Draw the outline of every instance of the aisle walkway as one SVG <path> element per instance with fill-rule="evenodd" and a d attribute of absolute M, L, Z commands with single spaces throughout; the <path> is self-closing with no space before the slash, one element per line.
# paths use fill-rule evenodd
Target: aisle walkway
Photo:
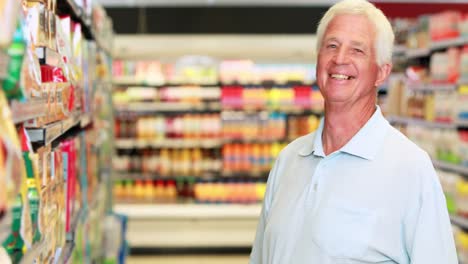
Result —
<path fill-rule="evenodd" d="M 222 264 L 247 264 L 249 259 L 247 255 L 222 255 L 218 256 L 208 255 L 184 255 L 182 256 L 133 256 L 128 258 L 128 264 Z"/>

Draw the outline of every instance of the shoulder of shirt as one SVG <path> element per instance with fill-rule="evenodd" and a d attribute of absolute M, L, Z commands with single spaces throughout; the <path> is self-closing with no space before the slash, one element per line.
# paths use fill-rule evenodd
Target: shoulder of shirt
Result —
<path fill-rule="evenodd" d="M 401 132 L 397 129 L 390 125 L 389 126 L 385 148 L 389 149 L 389 148 L 393 149 L 401 154 L 405 157 L 410 158 L 409 155 L 415 155 L 418 157 L 429 157 L 428 153 L 409 139 Z"/>
<path fill-rule="evenodd" d="M 429 179 L 425 176 L 435 175 L 435 171 L 430 157 L 428 153 L 413 142 L 398 130 L 392 126 L 390 126 L 385 142 L 384 151 L 388 152 L 392 154 L 392 159 L 396 160 L 403 170 L 411 171 L 423 177 L 422 179 Z"/>

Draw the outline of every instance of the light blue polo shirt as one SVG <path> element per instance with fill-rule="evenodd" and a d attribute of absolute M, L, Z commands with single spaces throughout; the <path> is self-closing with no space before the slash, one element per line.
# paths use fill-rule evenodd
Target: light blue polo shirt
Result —
<path fill-rule="evenodd" d="M 375 113 L 351 140 L 339 150 L 327 156 L 323 152 L 321 136 L 323 128 L 323 118 L 316 132 L 299 138 L 291 143 L 280 153 L 269 176 L 266 193 L 250 260 L 250 264 L 320 264 L 389 263 L 410 264 L 458 264 L 451 226 L 442 189 L 428 154 L 415 145 L 385 120 L 378 106 Z"/>

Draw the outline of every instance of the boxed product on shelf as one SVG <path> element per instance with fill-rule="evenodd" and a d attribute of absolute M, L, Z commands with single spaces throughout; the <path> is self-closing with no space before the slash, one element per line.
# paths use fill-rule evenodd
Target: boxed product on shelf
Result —
<path fill-rule="evenodd" d="M 249 110 L 253 109 L 268 110 L 266 109 L 277 110 L 313 110 L 318 112 L 323 111 L 323 99 L 319 91 L 311 86 L 305 86 L 301 85 L 293 86 L 274 86 L 270 88 L 262 86 L 234 86 L 222 86 L 221 102 L 224 109 L 245 109 Z"/>
<path fill-rule="evenodd" d="M 152 179 L 140 180 L 124 180 L 115 182 L 113 192 L 117 201 L 126 203 L 131 202 L 142 203 L 146 202 L 173 203 L 180 201 L 188 201 L 193 198 L 193 192 L 194 178 L 188 178 L 178 177 L 177 180 L 170 179 L 150 180 Z"/>
<path fill-rule="evenodd" d="M 0 33 L 0 47 L 4 47 L 8 45 L 11 41 L 13 37 L 14 32 L 16 28 L 19 15 L 20 5 L 20 1 L 12 0 L 8 0 L 0 2 L 0 23 L 2 26 L 2 30 Z"/>
<path fill-rule="evenodd" d="M 223 173 L 243 173 L 246 175 L 257 173 L 265 173 L 270 170 L 275 157 L 279 154 L 280 151 L 287 143 L 262 143 L 244 144 L 236 143 L 234 144 L 225 144 L 222 149 L 223 165 Z"/>
<path fill-rule="evenodd" d="M 213 58 L 206 56 L 185 56 L 180 58 L 173 64 L 168 64 L 165 72 L 168 83 L 183 84 L 205 84 L 212 85 L 218 83 L 218 62 Z"/>
<path fill-rule="evenodd" d="M 459 29 L 459 25 L 462 21 L 462 16 L 461 12 L 455 11 L 445 11 L 440 13 L 431 15 L 429 21 L 429 29 L 431 40 L 434 41 L 457 38 L 460 34 Z"/>
<path fill-rule="evenodd" d="M 280 84 L 285 84 L 289 82 L 297 82 L 307 84 L 312 84 L 315 80 L 315 74 L 314 76 L 315 69 L 313 65 L 305 64 L 259 64 L 249 60 L 225 60 L 220 63 L 219 70 L 220 79 L 221 83 L 228 84 L 236 83 L 241 84 L 260 84 L 264 82 L 272 82 Z"/>
<path fill-rule="evenodd" d="M 164 73 L 163 66 L 161 62 L 152 60 L 140 61 L 134 61 L 114 60 L 112 69 L 114 78 L 115 81 L 121 83 L 146 83 L 152 85 L 161 85 L 167 83 Z"/>
<path fill-rule="evenodd" d="M 5 78 L 2 81 L 2 87 L 8 99 L 23 99 L 25 95 L 24 89 L 20 83 L 20 79 L 24 56 L 26 47 L 25 46 L 25 41 L 23 35 L 23 30 L 22 26 L 18 26 L 14 34 L 13 39 L 7 50 L 7 54 L 9 57 L 8 65 Z"/>
<path fill-rule="evenodd" d="M 444 52 L 437 52 L 431 55 L 430 62 L 430 71 L 432 82 L 453 83 L 457 83 L 460 75 L 459 71 L 460 69 L 460 49 L 452 47 L 448 49 Z"/>
<path fill-rule="evenodd" d="M 286 115 L 282 113 L 269 113 L 265 112 L 255 113 L 249 113 L 229 111 L 223 111 L 222 116 L 222 123 L 223 137 L 224 139 L 239 140 L 284 140 L 286 136 Z"/>
<path fill-rule="evenodd" d="M 120 117 L 116 119 L 115 128 L 116 137 L 121 138 L 149 139 L 156 140 L 162 140 L 170 138 L 201 139 L 205 138 L 210 139 L 220 138 L 221 134 L 221 120 L 219 114 L 185 114 L 181 115 L 174 115 L 165 117 L 161 115 L 149 117 L 142 116 L 138 117 L 129 115 Z"/>
<path fill-rule="evenodd" d="M 248 181 L 236 180 L 224 180 L 201 180 L 195 184 L 194 189 L 195 201 L 201 203 L 238 203 L 245 204 L 262 202 L 266 187 L 266 183 L 263 181 L 256 181 L 252 180 Z"/>
<path fill-rule="evenodd" d="M 113 159 L 114 169 L 118 172 L 130 172 L 141 173 L 142 178 L 154 175 L 159 175 L 160 177 L 181 176 L 200 176 L 206 173 L 213 172 L 219 172 L 221 168 L 220 161 L 215 158 L 214 150 L 203 150 L 198 148 L 190 149 L 171 149 L 163 148 L 161 149 L 147 149 L 140 152 L 133 150 L 122 150 L 118 151 L 118 155 Z"/>

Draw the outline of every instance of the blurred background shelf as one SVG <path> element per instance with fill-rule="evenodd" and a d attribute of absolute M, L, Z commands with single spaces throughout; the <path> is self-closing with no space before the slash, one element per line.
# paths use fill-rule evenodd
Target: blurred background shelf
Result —
<path fill-rule="evenodd" d="M 226 247 L 243 247 L 250 248 L 255 235 L 256 226 L 261 209 L 260 204 L 246 205 L 222 204 L 185 204 L 163 205 L 137 205 L 139 204 L 128 205 L 116 204 L 115 211 L 119 213 L 128 215 L 129 219 L 128 226 L 127 240 L 131 248 L 203 248 Z"/>
<path fill-rule="evenodd" d="M 450 215 L 451 223 L 463 229 L 468 230 L 468 219 L 464 217 L 460 216 L 452 215 Z"/>
<path fill-rule="evenodd" d="M 148 113 L 173 112 L 191 111 L 195 112 L 212 111 L 218 111 L 221 109 L 221 105 L 219 102 L 203 103 L 174 102 L 173 102 L 132 102 L 134 103 L 123 104 L 115 106 L 116 110 L 121 112 L 125 111 L 129 112 Z"/>
<path fill-rule="evenodd" d="M 164 139 L 160 140 L 142 139 L 117 139 L 115 143 L 116 148 L 121 149 L 146 148 L 150 147 L 153 148 L 207 148 L 205 149 L 213 148 L 217 148 L 221 147 L 223 143 L 221 139 Z"/>
<path fill-rule="evenodd" d="M 468 177 L 468 166 L 459 165 L 455 164 L 448 163 L 443 161 L 435 160 L 433 159 L 432 161 L 435 167 L 439 169 L 444 170 L 450 171 L 456 173 L 458 173 L 466 177 Z"/>

